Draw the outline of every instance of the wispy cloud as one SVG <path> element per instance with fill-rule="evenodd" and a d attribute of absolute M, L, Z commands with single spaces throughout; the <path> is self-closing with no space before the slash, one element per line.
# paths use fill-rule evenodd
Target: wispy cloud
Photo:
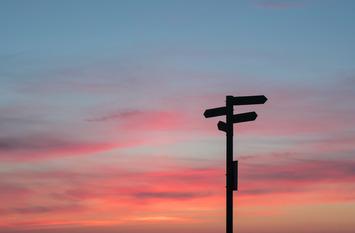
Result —
<path fill-rule="evenodd" d="M 54 136 L 48 135 L 47 136 L 43 135 L 44 136 L 22 137 L 0 137 L 0 150 L 1 154 L 0 157 L 3 159 L 7 159 L 21 161 L 26 161 L 41 158 L 49 158 L 73 155 L 85 155 L 101 151 L 103 151 L 119 147 L 119 146 L 108 143 L 91 141 L 83 141 L 79 139 L 72 138 L 72 141 L 65 138 L 58 138 Z"/>
<path fill-rule="evenodd" d="M 207 196 L 209 195 L 205 193 L 201 193 L 191 192 L 192 193 L 186 192 L 140 192 L 133 195 L 140 199 L 179 199 L 177 200 L 184 199 L 197 198 L 205 196 Z"/>
<path fill-rule="evenodd" d="M 97 118 L 92 119 L 88 119 L 85 121 L 90 122 L 103 122 L 111 120 L 119 120 L 123 118 L 133 117 L 133 116 L 141 114 L 143 112 L 136 110 L 125 110 L 127 111 L 123 111 L 116 113 L 112 113 L 108 115 Z"/>
<path fill-rule="evenodd" d="M 263 1 L 265 2 L 260 2 L 256 3 L 257 5 L 261 7 L 274 9 L 281 10 L 290 9 L 300 7 L 295 4 L 290 3 L 286 2 L 278 1 Z"/>
<path fill-rule="evenodd" d="M 76 204 L 72 205 L 51 206 L 45 205 L 47 206 L 35 206 L 23 207 L 13 208 L 13 209 L 9 211 L 18 214 L 25 215 L 44 214 L 49 214 L 66 213 L 81 212 L 85 210 L 85 208 Z M 6 213 L 9 214 L 11 213 Z"/>

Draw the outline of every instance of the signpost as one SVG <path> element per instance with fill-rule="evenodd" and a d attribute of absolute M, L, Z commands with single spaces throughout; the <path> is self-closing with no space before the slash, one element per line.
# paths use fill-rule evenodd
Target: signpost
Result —
<path fill-rule="evenodd" d="M 226 122 L 219 121 L 217 125 L 218 129 L 226 133 L 226 233 L 233 233 L 233 190 L 238 190 L 238 172 L 238 161 L 233 161 L 233 124 L 238 123 L 250 121 L 254 121 L 258 115 L 254 112 L 250 112 L 238 114 L 233 115 L 233 105 L 241 105 L 264 104 L 268 99 L 263 95 L 258 95 L 256 96 L 240 96 L 236 97 L 232 96 L 226 96 L 226 106 L 212 109 L 207 109 L 204 113 L 205 118 L 217 117 L 218 116 L 226 115 Z"/>

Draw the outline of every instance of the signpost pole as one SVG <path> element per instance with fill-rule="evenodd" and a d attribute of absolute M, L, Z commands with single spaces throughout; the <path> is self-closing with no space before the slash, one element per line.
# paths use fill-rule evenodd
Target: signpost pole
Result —
<path fill-rule="evenodd" d="M 233 233 L 233 173 L 232 175 L 233 169 L 233 96 L 226 96 L 226 123 L 227 127 L 226 134 L 226 233 Z"/>
<path fill-rule="evenodd" d="M 233 124 L 242 122 L 253 121 L 257 118 L 257 114 L 254 112 L 250 112 L 233 115 L 233 105 L 240 105 L 263 104 L 268 100 L 264 95 L 259 95 L 257 96 L 226 96 L 226 106 L 210 109 L 205 110 L 204 114 L 205 118 L 215 117 L 220 116 L 226 115 L 226 122 L 219 121 L 217 125 L 218 129 L 226 133 L 226 233 L 233 233 L 233 191 L 238 189 L 238 180 L 237 175 L 238 165 L 238 161 L 233 162 Z"/>

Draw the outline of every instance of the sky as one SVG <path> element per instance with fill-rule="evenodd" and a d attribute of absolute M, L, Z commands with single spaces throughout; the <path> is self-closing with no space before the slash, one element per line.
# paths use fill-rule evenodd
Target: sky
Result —
<path fill-rule="evenodd" d="M 203 113 L 206 109 L 224 106 L 226 96 L 265 95 L 269 100 L 263 105 L 235 106 L 234 113 L 257 111 L 257 120 L 234 125 L 234 159 L 239 161 L 239 190 L 234 192 L 234 232 L 245 233 L 352 233 L 355 226 L 355 103 L 355 29 L 355 1 L 349 0 L 149 0 L 59 0 L 0 0 L 0 232 L 5 233 L 83 233 L 192 232 L 225 233 L 225 134 L 216 128 L 222 117 L 204 119 Z"/>

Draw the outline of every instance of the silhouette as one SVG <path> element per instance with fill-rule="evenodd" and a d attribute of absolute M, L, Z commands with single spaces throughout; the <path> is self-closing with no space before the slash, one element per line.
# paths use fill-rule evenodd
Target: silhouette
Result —
<path fill-rule="evenodd" d="M 249 121 L 254 121 L 258 115 L 254 112 L 250 112 L 238 114 L 233 115 L 233 105 L 241 105 L 264 104 L 268 99 L 263 95 L 259 95 L 257 96 L 241 96 L 237 97 L 231 96 L 226 96 L 226 106 L 212 109 L 207 109 L 204 113 L 205 118 L 207 118 L 219 116 L 226 115 L 226 122 L 219 121 L 217 125 L 219 130 L 226 132 L 226 199 L 226 233 L 233 233 L 233 191 L 238 189 L 238 182 L 237 184 L 238 176 L 238 161 L 233 161 L 233 123 L 239 123 Z"/>

